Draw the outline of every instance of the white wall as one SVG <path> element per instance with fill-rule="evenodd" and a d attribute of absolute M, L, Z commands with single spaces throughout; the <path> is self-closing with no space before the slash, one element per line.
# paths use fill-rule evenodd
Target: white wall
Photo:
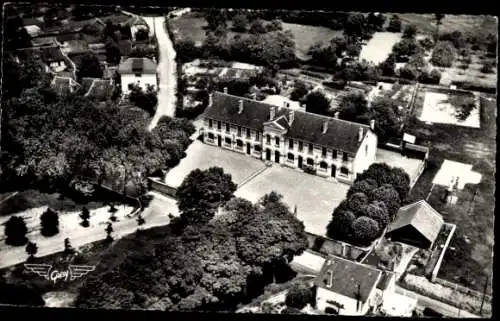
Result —
<path fill-rule="evenodd" d="M 336 309 L 336 307 L 327 303 L 326 301 L 334 301 L 344 305 L 344 309 L 340 309 L 339 314 L 342 315 L 363 315 L 367 313 L 369 306 L 367 302 L 363 303 L 361 301 L 359 312 L 357 309 L 357 302 L 355 299 L 321 288 L 317 289 L 316 299 L 317 309 L 321 311 L 325 311 L 325 308 L 330 307 Z M 372 292 L 375 293 L 375 291 Z"/>
<path fill-rule="evenodd" d="M 66 65 L 65 65 L 64 61 L 60 61 L 58 62 L 54 62 L 50 63 L 50 68 L 55 72 L 61 72 L 65 70 L 66 69 Z"/>
<path fill-rule="evenodd" d="M 121 75 L 121 83 L 122 93 L 126 95 L 127 94 L 129 93 L 129 87 L 128 89 L 129 84 L 136 84 L 140 86 L 144 91 L 147 89 L 147 85 L 153 85 L 156 90 L 157 88 L 157 79 L 156 74 L 152 74 L 142 75 L 139 77 L 133 74 L 128 74 L 124 75 Z"/>
<path fill-rule="evenodd" d="M 361 173 L 367 169 L 370 165 L 376 161 L 377 142 L 378 138 L 372 131 L 368 131 L 356 155 L 354 163 L 354 173 Z"/>

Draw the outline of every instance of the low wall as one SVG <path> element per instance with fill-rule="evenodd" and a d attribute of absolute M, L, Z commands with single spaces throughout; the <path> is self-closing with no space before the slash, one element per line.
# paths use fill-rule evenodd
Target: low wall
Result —
<path fill-rule="evenodd" d="M 442 249 L 437 262 L 432 272 L 431 277 L 431 281 L 435 282 L 438 273 L 444 257 L 444 255 L 449 245 L 456 228 L 456 224 L 448 224 L 451 225 L 451 229 L 446 240 L 444 245 Z"/>
<path fill-rule="evenodd" d="M 310 249 L 321 254 L 328 255 L 333 255 L 355 261 L 361 256 L 363 256 L 370 252 L 373 247 L 378 243 L 379 239 L 375 241 L 369 246 L 365 248 L 360 247 L 352 245 L 348 243 L 336 240 L 306 232 L 309 244 Z M 320 244 L 315 242 L 323 242 Z M 317 246 L 320 248 L 315 248 Z"/>
<path fill-rule="evenodd" d="M 163 183 L 158 179 L 154 178 L 148 178 L 151 184 L 151 189 L 174 198 L 176 197 L 176 192 L 177 192 L 176 188 L 174 188 Z"/>

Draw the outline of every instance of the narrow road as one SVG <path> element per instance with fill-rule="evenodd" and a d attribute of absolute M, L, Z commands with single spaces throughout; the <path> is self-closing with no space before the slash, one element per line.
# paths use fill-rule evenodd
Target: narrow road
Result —
<path fill-rule="evenodd" d="M 432 309 L 446 316 L 456 318 L 460 317 L 461 318 L 481 318 L 481 317 L 464 310 L 460 310 L 457 308 L 447 304 L 439 301 L 419 294 L 412 291 L 407 290 L 396 285 L 396 293 L 413 297 L 417 298 L 418 305 L 423 307 L 427 307 Z"/>
<path fill-rule="evenodd" d="M 177 82 L 175 57 L 176 55 L 172 42 L 169 37 L 165 25 L 165 17 L 161 16 L 155 17 L 143 17 L 152 32 L 155 32 L 159 48 L 158 76 L 159 80 L 158 101 L 156 112 L 149 126 L 148 130 L 152 130 L 157 124 L 160 118 L 165 115 L 167 116 L 174 117 L 175 113 L 176 93 Z"/>
<path fill-rule="evenodd" d="M 102 240 L 106 238 L 106 231 L 105 233 L 106 223 L 95 227 L 83 228 L 77 230 L 63 231 L 53 237 L 47 238 L 37 242 L 38 250 L 36 257 L 41 257 L 64 251 L 64 239 L 69 237 L 73 247 L 77 248 L 86 244 Z M 146 229 L 169 224 L 170 220 L 167 213 L 177 215 L 178 211 L 176 201 L 166 196 L 158 196 L 154 193 L 151 194 L 155 197 L 144 211 L 142 215 L 145 220 L 145 224 L 139 228 Z M 0 269 L 19 264 L 25 262 L 28 257 L 24 245 L 20 247 L 11 247 L 10 249 L 2 251 L 0 257 Z M 136 232 L 139 227 L 135 218 L 130 218 L 118 222 L 114 222 L 112 236 L 116 239 Z"/>

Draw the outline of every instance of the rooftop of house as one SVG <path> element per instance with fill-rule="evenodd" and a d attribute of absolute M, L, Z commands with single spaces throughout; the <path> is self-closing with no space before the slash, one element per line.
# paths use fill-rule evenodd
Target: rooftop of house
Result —
<path fill-rule="evenodd" d="M 21 51 L 27 56 L 32 56 L 39 57 L 46 63 L 56 62 L 63 61 L 65 60 L 64 56 L 58 46 L 51 46 L 49 47 L 44 47 L 24 49 Z"/>
<path fill-rule="evenodd" d="M 64 33 L 56 36 L 57 41 L 58 41 L 61 43 L 79 40 L 77 41 L 82 41 L 84 40 L 80 40 L 83 38 L 81 34 L 77 33 Z"/>
<path fill-rule="evenodd" d="M 29 17 L 31 18 L 26 18 L 22 19 L 23 25 L 26 26 L 30 26 L 34 25 L 39 27 L 43 26 L 43 17 Z"/>
<path fill-rule="evenodd" d="M 70 93 L 72 88 L 77 88 L 81 86 L 75 81 L 72 78 L 68 77 L 55 76 L 52 81 L 51 85 L 55 92 L 59 95 L 69 94 Z"/>
<path fill-rule="evenodd" d="M 88 44 L 83 40 L 70 40 L 66 42 L 70 52 L 73 53 L 83 53 L 88 51 L 89 49 Z"/>
<path fill-rule="evenodd" d="M 377 289 L 384 291 L 387 289 L 391 281 L 391 279 L 395 277 L 395 274 L 392 272 L 387 271 L 383 271 L 382 276 L 377 284 Z"/>
<path fill-rule="evenodd" d="M 81 80 L 82 84 L 82 89 L 85 93 L 84 96 L 95 99 L 104 100 L 110 98 L 113 93 L 114 88 L 113 81 L 110 79 L 104 80 L 106 79 L 92 78 L 84 78 Z"/>
<path fill-rule="evenodd" d="M 361 127 L 363 138 L 370 129 L 369 126 L 296 110 L 289 109 L 284 107 L 280 108 L 273 105 L 250 99 L 218 92 L 214 92 L 212 98 L 213 102 L 211 106 L 206 109 L 204 116 L 208 118 L 230 123 L 236 125 L 262 131 L 265 123 L 269 124 L 271 109 L 275 109 L 275 116 L 272 120 L 281 127 L 286 127 L 287 131 L 285 136 L 289 138 L 307 142 L 331 148 L 352 154 L 357 152 L 361 143 L 359 139 L 360 128 Z M 240 99 L 243 103 L 243 110 L 240 111 Z M 290 124 L 290 116 L 292 112 L 294 116 Z"/>
<path fill-rule="evenodd" d="M 388 233 L 408 225 L 412 226 L 424 236 L 428 241 L 434 242 L 440 231 L 444 222 L 443 217 L 424 200 L 422 200 L 403 207 L 399 209 L 395 219 L 389 226 L 387 232 Z"/>
<path fill-rule="evenodd" d="M 334 256 L 329 256 L 321 270 L 315 281 L 316 286 L 356 300 L 358 299 L 362 302 L 366 302 L 378 284 L 382 276 L 382 272 L 372 267 L 361 264 Z"/>
<path fill-rule="evenodd" d="M 157 65 L 151 59 L 147 58 L 129 58 L 122 62 L 119 66 L 118 70 L 120 74 L 134 74 L 138 73 L 143 74 L 156 74 Z"/>

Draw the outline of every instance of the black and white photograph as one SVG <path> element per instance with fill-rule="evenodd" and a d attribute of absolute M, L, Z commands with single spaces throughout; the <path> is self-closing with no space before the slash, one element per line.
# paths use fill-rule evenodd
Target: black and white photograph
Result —
<path fill-rule="evenodd" d="M 3 5 L 0 131 L 0 307 L 28 307 L 149 311 L 316 316 L 482 318 L 493 317 L 493 261 L 496 172 L 498 17 L 484 14 L 388 12 L 282 9 L 276 8 L 184 7 L 63 3 L 19 3 Z"/>

